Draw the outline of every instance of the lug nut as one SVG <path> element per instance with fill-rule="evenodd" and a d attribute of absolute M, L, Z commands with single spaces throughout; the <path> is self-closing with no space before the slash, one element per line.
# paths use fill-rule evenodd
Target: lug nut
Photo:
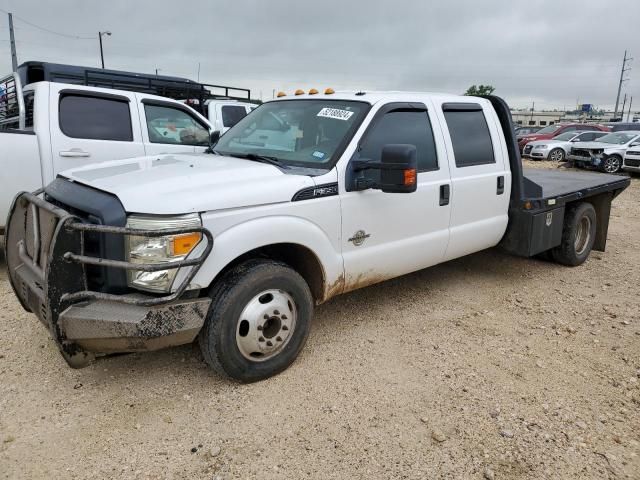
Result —
<path fill-rule="evenodd" d="M 282 325 L 282 330 L 285 331 L 289 330 L 289 329 L 286 325 Z"/>
<path fill-rule="evenodd" d="M 262 325 L 258 325 L 257 328 L 258 331 L 262 331 L 263 330 L 263 326 Z"/>
<path fill-rule="evenodd" d="M 273 347 L 273 343 L 271 341 L 267 341 L 267 346 L 271 347 L 272 345 Z"/>
<path fill-rule="evenodd" d="M 257 340 L 260 342 L 264 342 L 266 340 L 262 337 L 261 337 Z"/>
<path fill-rule="evenodd" d="M 282 340 L 282 339 L 279 335 L 277 338 L 276 336 L 276 340 L 279 342 L 283 341 Z"/>
<path fill-rule="evenodd" d="M 281 313 L 277 310 L 274 310 L 274 315 L 278 315 Z"/>

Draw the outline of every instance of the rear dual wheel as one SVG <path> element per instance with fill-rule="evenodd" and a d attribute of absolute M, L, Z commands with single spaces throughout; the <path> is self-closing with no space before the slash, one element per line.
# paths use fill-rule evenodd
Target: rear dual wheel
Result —
<path fill-rule="evenodd" d="M 216 284 L 210 293 L 212 301 L 205 324 L 199 335 L 199 344 L 205 360 L 209 366 L 219 373 L 243 382 L 253 382 L 272 376 L 286 369 L 297 357 L 308 337 L 313 310 L 313 298 L 306 282 L 299 274 L 284 263 L 262 259 L 247 261 L 228 271 Z"/>
<path fill-rule="evenodd" d="M 592 204 L 586 202 L 582 202 L 572 206 L 567 207 L 565 215 L 565 223 L 563 229 L 561 245 L 551 250 L 551 256 L 558 263 L 570 266 L 577 266 L 582 264 L 588 257 L 592 249 L 595 240 L 596 230 L 596 213 Z"/>

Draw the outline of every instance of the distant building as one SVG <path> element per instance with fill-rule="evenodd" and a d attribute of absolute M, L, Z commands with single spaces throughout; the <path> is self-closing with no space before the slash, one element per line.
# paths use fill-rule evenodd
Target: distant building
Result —
<path fill-rule="evenodd" d="M 567 112 L 559 111 L 534 111 L 534 112 L 523 110 L 512 111 L 513 122 L 517 125 L 522 126 L 545 126 L 552 125 L 561 121 L 565 116 Z"/>

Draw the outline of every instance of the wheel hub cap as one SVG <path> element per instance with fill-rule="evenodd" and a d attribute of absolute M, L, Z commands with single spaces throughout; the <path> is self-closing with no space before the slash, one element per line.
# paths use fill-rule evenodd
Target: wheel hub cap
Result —
<path fill-rule="evenodd" d="M 278 354 L 289 341 L 296 326 L 297 312 L 293 298 L 288 293 L 281 290 L 272 289 L 261 292 L 249 301 L 239 317 L 236 332 L 236 340 L 240 353 L 249 360 L 258 362 L 267 360 Z"/>
<path fill-rule="evenodd" d="M 591 222 L 590 218 L 585 216 L 581 218 L 579 222 L 576 234 L 574 245 L 575 250 L 578 255 L 582 254 L 585 250 L 590 241 L 591 231 Z"/>

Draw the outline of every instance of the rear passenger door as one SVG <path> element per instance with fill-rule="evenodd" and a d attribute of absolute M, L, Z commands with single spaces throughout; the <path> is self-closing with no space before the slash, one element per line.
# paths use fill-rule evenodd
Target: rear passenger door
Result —
<path fill-rule="evenodd" d="M 135 95 L 126 92 L 106 93 L 58 84 L 51 84 L 50 97 L 50 119 L 51 145 L 54 174 L 67 169 L 79 167 L 92 163 L 144 155 L 144 151 L 137 114 Z"/>
<path fill-rule="evenodd" d="M 494 246 L 499 243 L 507 228 L 511 180 L 505 140 L 496 115 L 489 102 L 475 103 L 443 102 L 437 109 L 443 128 L 445 141 L 451 162 L 451 214 L 449 243 L 445 256 L 446 260 L 456 258 Z"/>
<path fill-rule="evenodd" d="M 380 190 L 370 189 L 359 191 L 341 192 L 342 228 L 342 245 L 346 291 L 433 265 L 442 261 L 448 243 L 450 210 L 449 197 L 450 181 L 446 152 L 436 117 L 426 105 L 418 103 L 391 103 L 381 107 L 375 115 L 358 144 L 358 149 L 350 160 L 365 159 L 380 162 L 383 146 L 390 144 L 411 144 L 417 147 L 418 161 L 417 190 L 412 193 L 384 193 Z M 365 176 L 379 182 L 379 171 L 366 171 Z"/>

